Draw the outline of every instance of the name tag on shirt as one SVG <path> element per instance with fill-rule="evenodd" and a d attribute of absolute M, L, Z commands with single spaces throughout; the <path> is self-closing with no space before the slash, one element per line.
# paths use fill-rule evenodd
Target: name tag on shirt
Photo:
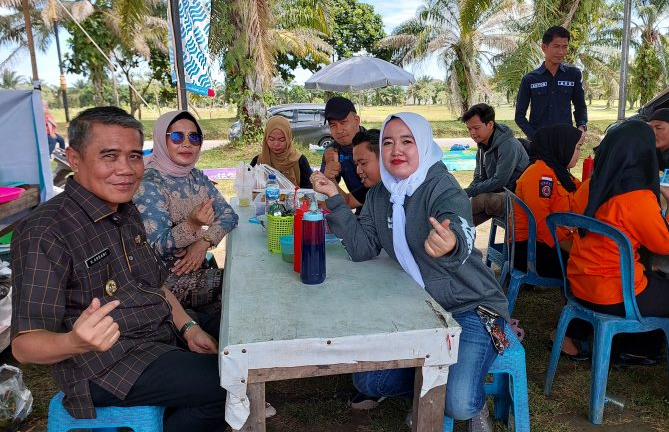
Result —
<path fill-rule="evenodd" d="M 551 177 L 544 176 L 540 178 L 539 187 L 539 196 L 543 198 L 548 198 L 552 195 L 553 183 L 553 178 Z"/>
<path fill-rule="evenodd" d="M 541 82 L 537 83 L 534 83 L 530 85 L 531 89 L 545 87 L 547 87 L 548 83 L 546 82 Z"/>
<path fill-rule="evenodd" d="M 93 256 L 89 258 L 85 261 L 87 268 L 90 268 L 97 264 L 108 257 L 110 255 L 110 251 L 108 248 L 97 253 Z"/>
<path fill-rule="evenodd" d="M 574 81 L 558 81 L 558 86 L 561 86 L 574 87 Z"/>

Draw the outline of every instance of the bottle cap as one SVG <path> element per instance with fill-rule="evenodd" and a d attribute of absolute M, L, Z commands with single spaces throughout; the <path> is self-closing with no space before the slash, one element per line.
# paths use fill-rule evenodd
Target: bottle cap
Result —
<path fill-rule="evenodd" d="M 311 211 L 305 213 L 303 217 L 304 222 L 305 221 L 321 221 L 325 218 L 323 218 L 323 213 L 318 209 L 314 210 L 309 210 Z"/>
<path fill-rule="evenodd" d="M 270 180 L 274 180 L 276 179 L 276 175 L 272 173 L 271 172 L 268 176 L 269 181 Z"/>

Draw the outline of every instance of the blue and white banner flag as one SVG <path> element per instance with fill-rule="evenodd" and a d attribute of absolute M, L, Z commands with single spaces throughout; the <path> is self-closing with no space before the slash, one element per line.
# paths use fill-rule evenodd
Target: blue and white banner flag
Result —
<path fill-rule="evenodd" d="M 215 94 L 212 83 L 208 41 L 210 28 L 211 6 L 211 0 L 179 0 L 180 27 L 186 90 L 193 93 L 213 97 Z M 176 66 L 174 60 L 174 43 L 169 43 L 169 55 L 171 68 L 172 82 L 177 83 Z M 168 12 L 168 40 L 173 41 L 171 17 Z"/>

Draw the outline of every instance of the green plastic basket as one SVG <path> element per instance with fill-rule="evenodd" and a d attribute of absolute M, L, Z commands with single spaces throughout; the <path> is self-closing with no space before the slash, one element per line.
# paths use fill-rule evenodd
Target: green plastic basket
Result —
<path fill-rule="evenodd" d="M 279 239 L 281 236 L 293 234 L 293 216 L 277 216 L 267 215 L 268 223 L 267 231 L 268 233 L 268 237 L 267 242 L 269 251 L 273 253 L 281 253 L 281 247 Z"/>

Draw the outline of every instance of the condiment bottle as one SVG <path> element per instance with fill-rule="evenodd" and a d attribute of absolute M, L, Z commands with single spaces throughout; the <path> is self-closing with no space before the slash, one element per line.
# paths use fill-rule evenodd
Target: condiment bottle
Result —
<path fill-rule="evenodd" d="M 592 173 L 594 169 L 594 160 L 590 154 L 588 157 L 584 159 L 582 167 L 582 181 L 584 181 L 591 177 Z"/>
<path fill-rule="evenodd" d="M 300 275 L 301 281 L 305 284 L 319 284 L 324 281 L 326 274 L 325 251 L 325 221 L 313 194 L 309 194 L 310 210 L 304 214 L 302 222 L 302 242 Z"/>
<path fill-rule="evenodd" d="M 294 234 L 294 271 L 298 273 L 300 272 L 301 264 L 301 251 L 302 245 L 301 241 L 302 237 L 302 220 L 304 215 L 309 209 L 309 202 L 304 198 L 300 207 L 295 209 L 293 232 Z"/>

